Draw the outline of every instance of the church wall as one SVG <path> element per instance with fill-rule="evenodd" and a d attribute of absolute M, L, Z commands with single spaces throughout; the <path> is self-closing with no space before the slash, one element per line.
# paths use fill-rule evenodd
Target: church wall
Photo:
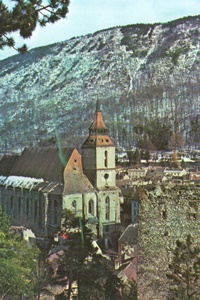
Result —
<path fill-rule="evenodd" d="M 97 217 L 97 198 L 95 193 L 88 193 L 83 195 L 84 203 L 84 214 L 86 219 L 88 219 L 89 213 L 95 217 Z M 92 201 L 93 205 L 93 209 L 92 208 L 91 206 L 90 208 L 89 202 Z M 89 211 L 92 210 L 94 211 L 93 212 L 91 211 L 92 212 Z"/>
<path fill-rule="evenodd" d="M 115 147 L 105 147 L 101 146 L 96 148 L 96 156 L 97 160 L 96 161 L 96 165 L 97 169 L 100 169 L 115 168 Z"/>
<path fill-rule="evenodd" d="M 92 193 L 78 194 L 68 195 L 64 195 L 63 198 L 63 209 L 68 209 L 75 213 L 77 215 L 75 216 L 80 216 L 85 218 L 88 219 L 89 213 L 89 202 L 92 200 L 94 208 L 93 209 L 93 213 L 92 215 L 96 217 L 97 215 L 97 200 L 96 195 L 93 191 Z"/>
<path fill-rule="evenodd" d="M 60 229 L 61 224 L 62 204 L 62 195 L 48 194 L 48 198 L 46 200 L 48 202 L 47 207 L 47 217 L 46 221 L 47 233 L 48 236 L 52 236 L 57 233 Z M 45 200 L 44 198 L 43 204 L 44 206 L 45 204 Z"/>
<path fill-rule="evenodd" d="M 96 149 L 94 148 L 83 148 L 82 151 L 82 162 L 84 171 L 86 169 L 95 169 L 96 167 Z"/>
<path fill-rule="evenodd" d="M 61 217 L 62 195 L 45 194 L 41 191 L 19 188 L 10 186 L 8 187 L 3 187 L 1 191 L 2 205 L 3 210 L 10 216 L 11 220 L 11 224 L 14 226 L 24 226 L 32 230 L 36 235 L 47 236 L 53 236 L 56 230 L 60 227 Z M 54 202 L 56 201 L 56 208 Z M 57 220 L 57 223 L 54 221 Z"/>
<path fill-rule="evenodd" d="M 103 227 L 108 226 L 110 226 L 112 224 L 120 223 L 120 210 L 119 197 L 118 190 L 116 191 L 109 191 L 111 192 L 105 191 L 99 192 L 98 197 L 98 212 L 100 227 L 100 235 L 103 235 Z"/>
<path fill-rule="evenodd" d="M 97 172 L 97 179 L 98 187 L 101 188 L 107 186 L 111 187 L 115 187 L 116 178 L 116 174 L 115 170 L 101 170 Z"/>
<path fill-rule="evenodd" d="M 83 148 L 82 151 L 82 161 L 83 171 L 84 173 L 90 181 L 95 187 L 96 183 L 96 159 L 95 148 Z"/>
<path fill-rule="evenodd" d="M 63 200 L 62 209 L 67 209 L 71 211 L 78 217 L 82 217 L 83 205 L 82 194 L 72 194 L 70 195 L 65 195 L 63 196 Z"/>

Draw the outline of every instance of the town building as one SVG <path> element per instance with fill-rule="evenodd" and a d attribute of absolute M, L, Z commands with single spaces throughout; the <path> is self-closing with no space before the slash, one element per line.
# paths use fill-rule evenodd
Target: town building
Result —
<path fill-rule="evenodd" d="M 116 185 L 115 154 L 115 145 L 108 135 L 108 129 L 103 120 L 102 112 L 98 100 L 93 122 L 89 128 L 89 135 L 82 146 L 82 157 L 76 148 L 52 148 L 48 147 L 30 148 L 25 148 L 21 155 L 17 156 L 4 156 L 0 162 L 0 204 L 6 212 L 10 215 L 13 225 L 23 225 L 33 230 L 36 234 L 46 237 L 51 237 L 62 229 L 62 211 L 65 209 L 71 210 L 75 215 L 88 221 L 89 226 L 98 237 L 102 237 L 117 229 L 120 223 L 120 203 L 123 199 L 120 196 L 120 190 Z"/>

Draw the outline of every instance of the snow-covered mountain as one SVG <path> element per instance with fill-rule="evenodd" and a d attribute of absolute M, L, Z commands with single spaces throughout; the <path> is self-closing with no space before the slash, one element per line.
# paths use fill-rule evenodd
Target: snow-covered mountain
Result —
<path fill-rule="evenodd" d="M 101 101 L 105 122 L 110 130 L 110 134 L 118 145 L 131 146 L 135 143 L 136 137 L 134 127 L 139 124 L 144 124 L 149 120 L 159 119 L 169 123 L 185 136 L 186 142 L 190 143 L 191 127 L 192 121 L 200 115 L 199 56 L 200 33 L 199 28 L 200 16 L 188 17 L 163 24 L 145 24 L 130 25 L 108 29 L 84 36 L 73 38 L 64 42 L 33 49 L 25 55 L 16 55 L 10 58 L 0 61 L 0 144 L 1 150 L 10 149 L 18 149 L 25 146 L 41 144 L 41 140 L 52 141 L 59 139 L 68 146 L 79 146 L 88 133 L 87 129 L 92 121 L 97 98 Z"/>

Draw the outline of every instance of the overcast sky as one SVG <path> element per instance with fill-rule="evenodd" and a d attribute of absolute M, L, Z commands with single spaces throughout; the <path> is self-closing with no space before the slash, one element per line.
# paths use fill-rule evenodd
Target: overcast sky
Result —
<path fill-rule="evenodd" d="M 63 41 L 70 39 L 71 37 L 83 35 L 95 32 L 95 31 L 120 25 L 143 23 L 147 23 L 166 22 L 186 16 L 196 15 L 200 14 L 200 0 L 71 0 L 69 8 L 69 12 L 66 19 L 60 21 L 52 25 L 48 25 L 44 28 L 37 27 L 31 38 L 26 40 L 29 49 L 40 46 L 51 44 L 56 42 Z M 0 50 L 0 60 L 12 55 L 17 54 L 15 50 L 5 48 L 4 50 Z M 17 37 L 17 46 L 23 45 L 23 41 L 20 42 Z"/>

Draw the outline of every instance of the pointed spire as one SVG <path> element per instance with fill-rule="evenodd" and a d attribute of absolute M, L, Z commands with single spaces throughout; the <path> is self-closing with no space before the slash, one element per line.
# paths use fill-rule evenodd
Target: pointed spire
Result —
<path fill-rule="evenodd" d="M 101 101 L 97 100 L 96 105 L 96 112 L 100 112 L 101 111 L 100 106 L 100 102 Z"/>
<path fill-rule="evenodd" d="M 104 134 L 103 135 L 107 134 L 108 130 L 108 129 L 103 120 L 102 112 L 100 108 L 100 102 L 101 101 L 97 100 L 96 105 L 96 109 L 94 117 L 94 120 L 89 128 L 89 131 L 90 135 L 97 134 Z"/>

